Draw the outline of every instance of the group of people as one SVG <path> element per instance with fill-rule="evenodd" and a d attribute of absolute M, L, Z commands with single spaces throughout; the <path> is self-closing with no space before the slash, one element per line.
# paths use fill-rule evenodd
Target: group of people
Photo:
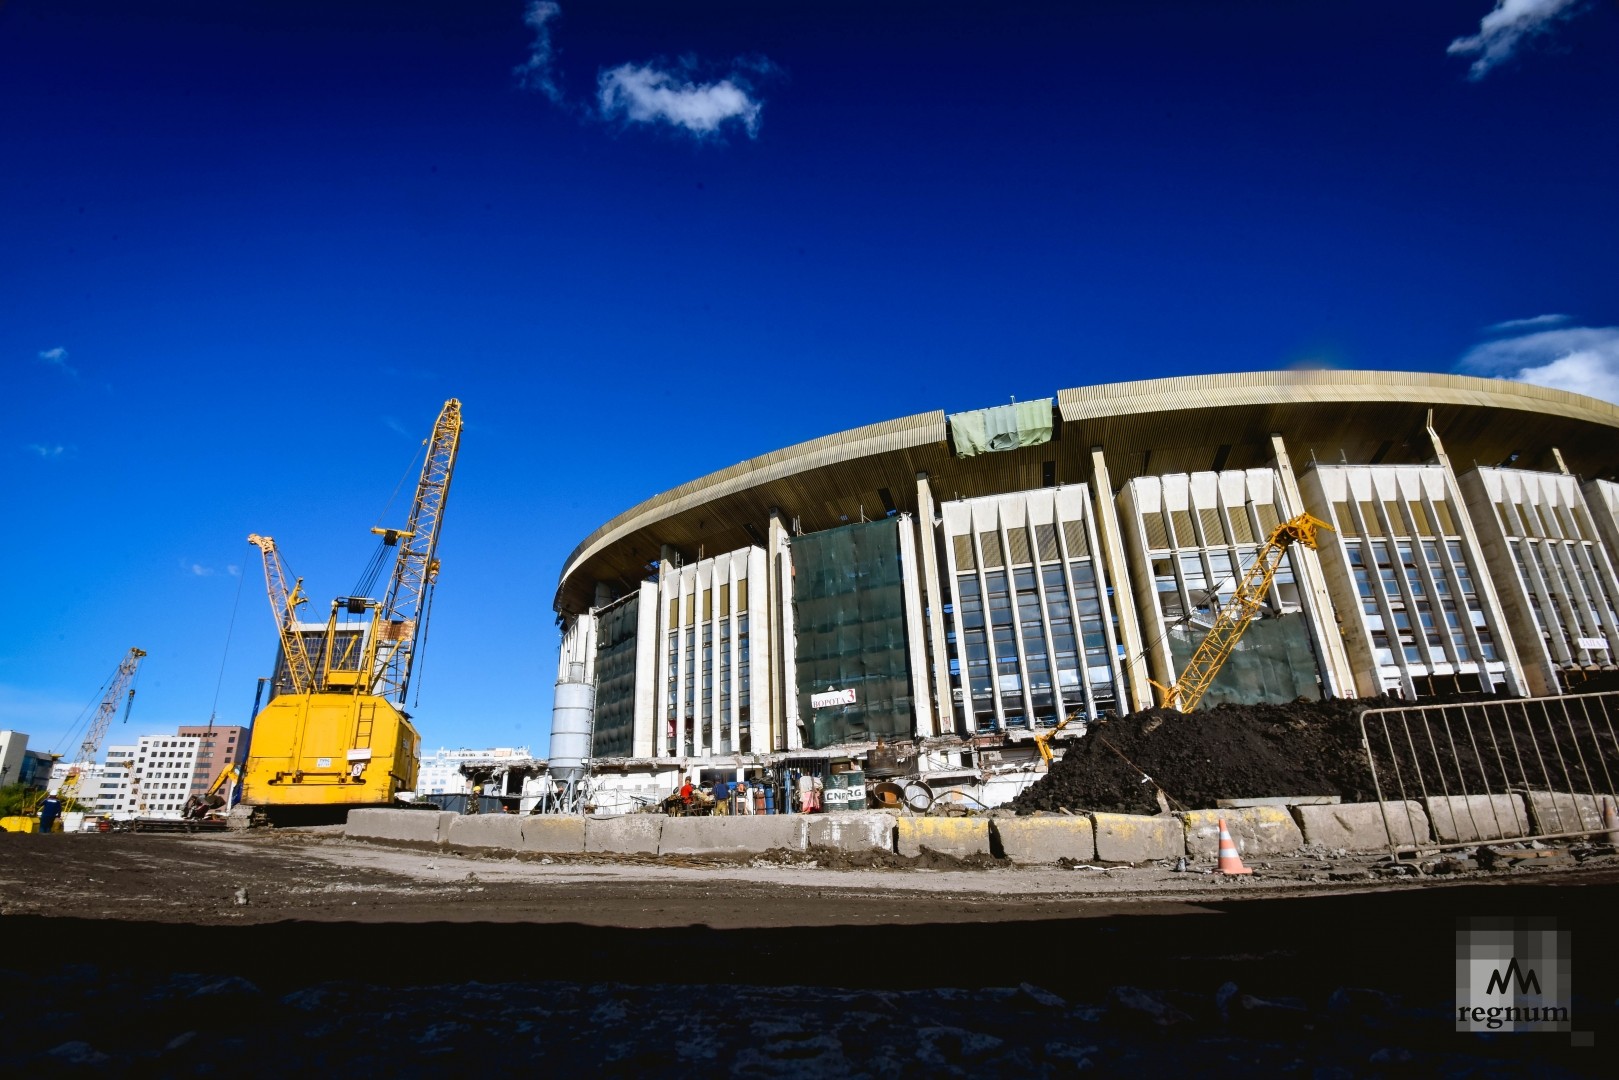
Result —
<path fill-rule="evenodd" d="M 744 781 L 730 782 L 723 779 L 714 783 L 711 789 L 705 789 L 688 779 L 677 789 L 676 796 L 688 812 L 693 806 L 711 805 L 711 813 L 720 817 L 732 814 L 749 815 L 763 812 L 763 789 L 758 784 L 750 785 Z"/>

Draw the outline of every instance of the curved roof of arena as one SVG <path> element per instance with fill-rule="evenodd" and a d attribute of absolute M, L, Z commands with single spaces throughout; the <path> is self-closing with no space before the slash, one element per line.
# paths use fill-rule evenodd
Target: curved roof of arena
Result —
<path fill-rule="evenodd" d="M 1261 467 L 1272 462 L 1270 434 L 1280 434 L 1297 469 L 1312 461 L 1391 464 L 1427 462 L 1433 455 L 1424 431 L 1429 409 L 1444 446 L 1458 472 L 1477 464 L 1555 470 L 1554 447 L 1570 470 L 1586 479 L 1619 475 L 1619 406 L 1569 392 L 1497 379 L 1426 373 L 1304 370 L 1177 377 L 1079 387 L 1058 392 L 1051 442 L 962 458 L 953 453 L 946 413 L 935 410 L 844 431 L 751 458 L 651 497 L 600 526 L 577 546 L 562 569 L 554 606 L 559 613 L 582 613 L 595 601 L 598 580 L 622 595 L 651 573 L 665 544 L 689 560 L 763 542 L 772 508 L 807 532 L 895 512 L 916 512 L 916 474 L 927 472 L 934 499 L 947 500 L 1090 480 L 1092 447 L 1101 447 L 1114 486 L 1140 475 Z"/>

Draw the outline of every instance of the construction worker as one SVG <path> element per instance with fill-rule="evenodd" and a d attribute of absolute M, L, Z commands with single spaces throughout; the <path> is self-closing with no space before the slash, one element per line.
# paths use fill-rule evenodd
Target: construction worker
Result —
<path fill-rule="evenodd" d="M 724 816 L 728 814 L 731 789 L 731 785 L 723 778 L 715 782 L 713 789 L 713 797 L 715 801 L 714 813 L 719 816 Z"/>
<path fill-rule="evenodd" d="M 39 812 L 40 823 L 39 828 L 40 833 L 51 833 L 54 829 L 57 821 L 62 811 L 62 802 L 56 794 L 48 794 L 42 803 Z"/>

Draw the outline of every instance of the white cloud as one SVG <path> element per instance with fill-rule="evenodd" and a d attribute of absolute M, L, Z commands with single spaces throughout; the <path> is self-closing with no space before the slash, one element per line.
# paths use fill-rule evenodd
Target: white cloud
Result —
<path fill-rule="evenodd" d="M 68 362 L 69 352 L 64 347 L 59 346 L 46 350 L 40 351 L 37 355 L 39 360 L 74 378 L 78 378 L 78 373 Z"/>
<path fill-rule="evenodd" d="M 181 560 L 181 566 L 194 576 L 201 577 L 206 577 L 211 576 L 216 572 L 211 568 L 195 563 L 188 563 L 184 560 Z"/>
<path fill-rule="evenodd" d="M 53 459 L 63 457 L 67 452 L 67 447 L 60 444 L 28 444 L 26 449 L 37 456 L 44 459 Z"/>
<path fill-rule="evenodd" d="M 713 135 L 728 121 L 739 121 L 751 137 L 756 134 L 762 107 L 734 77 L 708 83 L 694 83 L 648 65 L 624 64 L 599 74 L 598 102 L 603 119 L 623 119 L 635 123 L 666 123 L 699 136 Z"/>
<path fill-rule="evenodd" d="M 1494 324 L 1486 328 L 1487 333 L 1497 333 L 1518 332 L 1529 329 L 1563 325 L 1571 321 L 1568 316 L 1559 314 L 1546 314 L 1528 318 L 1508 320 Z"/>
<path fill-rule="evenodd" d="M 1480 344 L 1468 352 L 1459 365 L 1462 370 L 1568 391 L 1619 404 L 1619 326 L 1613 327 L 1568 327 L 1538 331 Z M 1527 324 L 1535 320 L 1516 320 Z"/>
<path fill-rule="evenodd" d="M 549 21 L 561 13 L 560 5 L 549 0 L 535 0 L 525 12 L 524 21 L 534 32 L 535 37 L 528 60 L 514 70 L 522 86 L 543 92 L 553 103 L 562 104 L 563 94 L 554 65 L 554 54 L 548 25 Z"/>
<path fill-rule="evenodd" d="M 1474 81 L 1481 80 L 1491 69 L 1512 56 L 1522 43 L 1549 32 L 1555 23 L 1573 16 L 1584 0 L 1496 0 L 1495 8 L 1481 19 L 1479 33 L 1473 36 L 1457 38 L 1446 48 L 1449 55 L 1473 55 L 1477 57 L 1469 69 L 1469 78 Z"/>
<path fill-rule="evenodd" d="M 549 24 L 562 13 L 560 5 L 552 0 L 534 0 L 525 11 L 524 22 L 535 34 L 527 60 L 513 70 L 521 86 L 543 93 L 552 103 L 594 121 L 654 125 L 663 124 L 699 138 L 715 137 L 729 122 L 739 124 L 751 138 L 757 134 L 763 107 L 749 77 L 769 77 L 778 70 L 764 57 L 742 57 L 731 62 L 728 74 L 710 81 L 700 81 L 693 75 L 694 64 L 625 63 L 598 71 L 596 102 L 570 106 L 563 91 Z"/>

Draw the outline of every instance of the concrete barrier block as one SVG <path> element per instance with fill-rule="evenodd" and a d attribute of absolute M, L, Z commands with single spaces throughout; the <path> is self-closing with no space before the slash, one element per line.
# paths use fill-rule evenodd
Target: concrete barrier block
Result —
<path fill-rule="evenodd" d="M 344 837 L 354 839 L 441 846 L 446 841 L 449 822 L 458 816 L 452 813 L 429 810 L 401 810 L 378 808 L 350 810 L 347 816 Z"/>
<path fill-rule="evenodd" d="M 1186 853 L 1183 822 L 1171 815 L 1150 816 L 1097 813 L 1092 815 L 1097 859 L 1104 862 L 1140 863 L 1178 857 Z"/>
<path fill-rule="evenodd" d="M 1559 792 L 1531 791 L 1528 795 L 1530 812 L 1536 833 L 1544 834 L 1571 833 L 1582 831 L 1603 832 L 1602 796 Z"/>
<path fill-rule="evenodd" d="M 1303 833 L 1285 806 L 1260 805 L 1242 808 L 1188 811 L 1182 814 L 1186 854 L 1192 858 L 1213 860 L 1219 855 L 1219 821 L 1224 820 L 1240 856 L 1268 856 L 1290 854 L 1304 845 Z"/>
<path fill-rule="evenodd" d="M 521 823 L 520 850 L 527 852 L 552 853 L 583 853 L 585 849 L 585 821 L 583 817 L 568 815 L 527 815 L 519 819 Z"/>
<path fill-rule="evenodd" d="M 1064 858 L 1087 863 L 1096 858 L 1093 824 L 1088 817 L 1051 816 L 1047 817 L 1005 817 L 993 819 L 993 829 L 1004 855 L 1009 861 L 1019 864 L 1044 864 L 1055 863 Z"/>
<path fill-rule="evenodd" d="M 515 815 L 503 814 L 477 814 L 473 815 L 453 815 L 447 830 L 447 845 L 453 850 L 492 850 L 514 852 L 521 846 L 521 819 Z"/>
<path fill-rule="evenodd" d="M 799 851 L 805 848 L 805 818 L 799 815 L 752 815 L 748 816 L 676 817 L 665 820 L 658 848 L 659 855 L 757 853 L 776 848 Z"/>
<path fill-rule="evenodd" d="M 1379 803 L 1347 803 L 1335 805 L 1299 805 L 1292 808 L 1307 844 L 1358 852 L 1374 852 L 1388 849 L 1391 830 L 1396 844 L 1430 843 L 1432 837 L 1428 817 L 1421 803 L 1408 800 Z M 1382 809 L 1387 806 L 1387 829 Z"/>
<path fill-rule="evenodd" d="M 896 850 L 900 855 L 914 857 L 921 854 L 924 847 L 933 851 L 959 858 L 991 854 L 989 820 L 983 818 L 901 817 L 896 820 Z"/>
<path fill-rule="evenodd" d="M 634 814 L 621 816 L 589 817 L 585 819 L 585 852 L 590 853 L 633 854 L 657 854 L 664 822 L 671 820 L 660 814 Z"/>
<path fill-rule="evenodd" d="M 848 813 L 812 815 L 806 818 L 806 845 L 826 847 L 845 852 L 894 851 L 895 816 L 880 812 L 850 812 Z"/>
<path fill-rule="evenodd" d="M 1464 842 L 1505 839 L 1530 835 L 1530 821 L 1522 797 L 1514 794 L 1434 796 L 1423 800 L 1435 835 L 1440 842 Z"/>

